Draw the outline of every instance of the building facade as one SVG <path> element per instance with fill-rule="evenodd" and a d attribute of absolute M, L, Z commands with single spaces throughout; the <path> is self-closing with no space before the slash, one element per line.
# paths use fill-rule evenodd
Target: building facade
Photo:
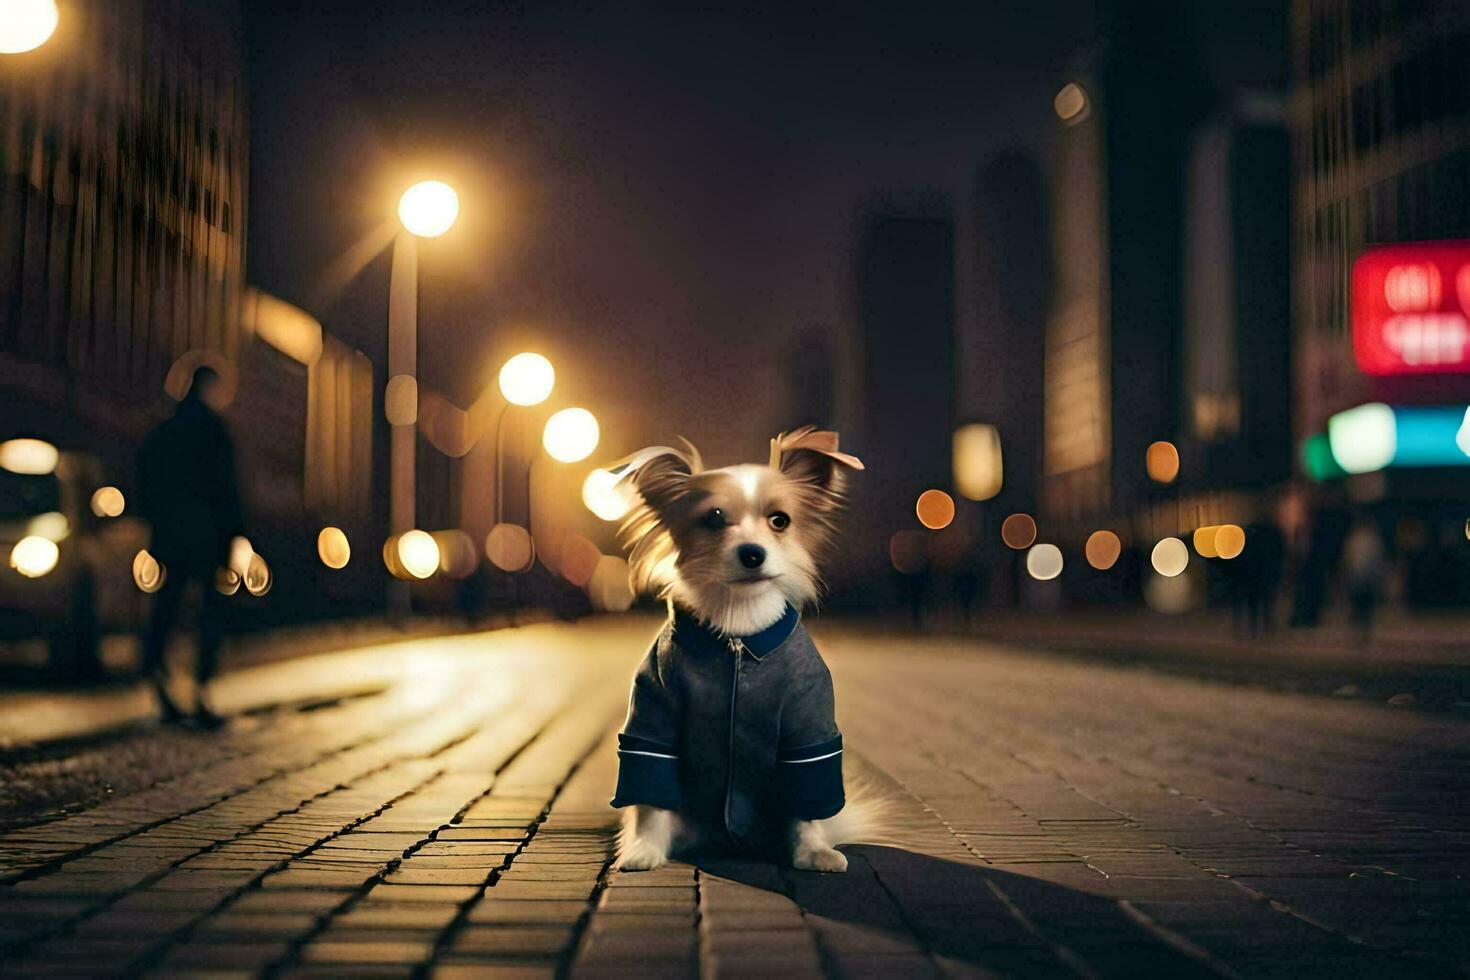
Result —
<path fill-rule="evenodd" d="M 1364 250 L 1374 244 L 1470 238 L 1470 61 L 1463 55 L 1470 42 L 1470 7 L 1456 0 L 1397 3 L 1386 0 L 1297 0 L 1293 5 L 1293 105 L 1296 370 L 1299 399 L 1294 420 L 1299 441 L 1323 431 L 1330 415 L 1368 401 L 1404 403 L 1470 400 L 1470 375 L 1368 377 L 1354 361 L 1350 325 L 1351 267 Z"/>

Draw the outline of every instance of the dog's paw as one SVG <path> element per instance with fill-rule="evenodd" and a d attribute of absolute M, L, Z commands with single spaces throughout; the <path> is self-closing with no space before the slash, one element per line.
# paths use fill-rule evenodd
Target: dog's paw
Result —
<path fill-rule="evenodd" d="M 667 863 L 668 855 L 664 850 L 645 840 L 635 838 L 621 848 L 612 866 L 614 870 L 622 872 L 632 872 L 653 870 Z"/>
<path fill-rule="evenodd" d="M 799 848 L 794 852 L 792 860 L 793 867 L 800 870 L 834 873 L 847 871 L 847 858 L 837 850 L 829 848 Z"/>

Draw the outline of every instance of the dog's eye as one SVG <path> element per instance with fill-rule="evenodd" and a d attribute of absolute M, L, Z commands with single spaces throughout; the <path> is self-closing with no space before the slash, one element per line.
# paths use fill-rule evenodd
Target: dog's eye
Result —
<path fill-rule="evenodd" d="M 790 526 L 791 522 L 790 516 L 783 512 L 777 511 L 769 515 L 768 520 L 770 527 L 778 532 L 783 531 Z"/>
<path fill-rule="evenodd" d="M 703 526 L 711 530 L 721 530 L 728 526 L 728 522 L 722 509 L 718 508 L 713 508 L 705 514 L 702 520 Z"/>

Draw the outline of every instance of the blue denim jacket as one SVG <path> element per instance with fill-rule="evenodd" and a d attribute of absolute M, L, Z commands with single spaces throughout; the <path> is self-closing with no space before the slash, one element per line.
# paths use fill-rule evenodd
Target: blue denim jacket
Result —
<path fill-rule="evenodd" d="M 724 832 L 738 845 L 756 847 L 775 844 L 791 819 L 813 820 L 832 816 L 844 806 L 841 736 L 835 723 L 831 676 L 794 609 L 789 607 L 781 620 L 759 633 L 738 639 L 724 636 L 677 608 L 635 675 L 627 720 L 619 739 L 619 777 L 613 807 L 642 804 L 680 811 Z"/>

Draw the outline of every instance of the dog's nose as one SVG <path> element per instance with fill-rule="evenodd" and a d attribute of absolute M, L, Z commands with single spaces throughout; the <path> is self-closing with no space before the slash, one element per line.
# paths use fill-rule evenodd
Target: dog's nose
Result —
<path fill-rule="evenodd" d="M 738 558 L 743 566 L 748 569 L 757 569 L 763 564 L 766 553 L 763 547 L 752 544 L 743 544 L 738 546 L 737 551 Z"/>

